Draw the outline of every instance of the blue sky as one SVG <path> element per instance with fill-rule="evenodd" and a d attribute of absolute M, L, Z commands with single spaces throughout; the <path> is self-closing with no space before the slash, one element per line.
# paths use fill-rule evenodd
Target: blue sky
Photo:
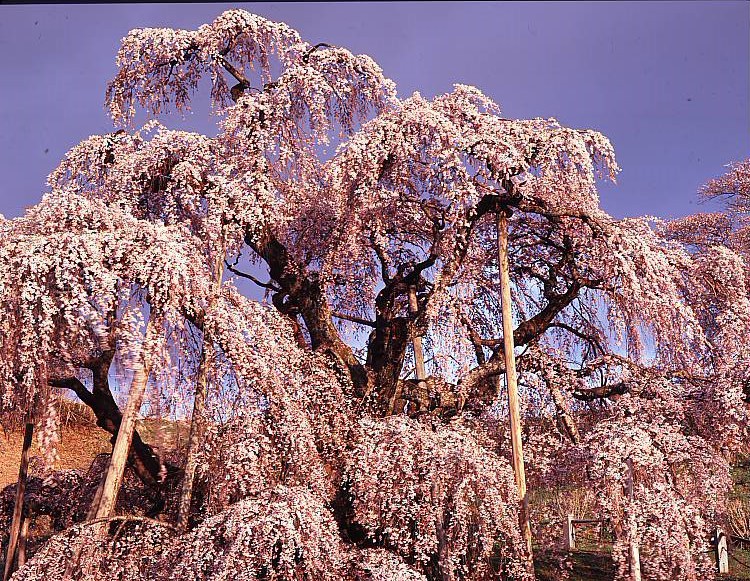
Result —
<path fill-rule="evenodd" d="M 707 208 L 697 205 L 696 190 L 703 182 L 723 171 L 723 164 L 750 156 L 750 87 L 750 2 L 422 3 L 388 3 L 335 3 L 42 5 L 0 6 L 0 68 L 4 81 L 0 89 L 0 171 L 4 177 L 0 190 L 0 213 L 13 218 L 42 197 L 45 178 L 69 148 L 90 134 L 110 132 L 112 127 L 103 106 L 105 85 L 115 74 L 115 56 L 121 39 L 131 28 L 163 26 L 193 28 L 210 21 L 226 8 L 240 7 L 294 27 L 310 42 L 329 42 L 372 56 L 398 85 L 401 97 L 418 90 L 427 97 L 449 90 L 457 82 L 475 85 L 500 103 L 506 117 L 555 117 L 566 125 L 600 130 L 612 140 L 623 170 L 617 186 L 602 185 L 602 206 L 615 216 L 637 215 L 680 216 Z M 196 106 L 194 115 L 184 122 L 176 117 L 168 125 L 214 133 L 215 118 L 208 117 L 206 106 Z"/>

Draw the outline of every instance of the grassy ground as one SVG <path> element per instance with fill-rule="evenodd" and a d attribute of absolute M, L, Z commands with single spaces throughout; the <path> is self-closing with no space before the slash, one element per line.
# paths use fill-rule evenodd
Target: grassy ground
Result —
<path fill-rule="evenodd" d="M 606 552 L 583 551 L 576 551 L 570 554 L 573 567 L 569 577 L 569 581 L 611 581 L 614 576 L 614 565 L 609 556 Z M 736 550 L 732 552 L 738 560 L 744 561 L 745 565 L 740 564 L 735 558 L 729 558 L 730 574 L 720 576 L 721 581 L 745 581 L 750 579 L 750 551 L 744 550 Z M 554 558 L 547 554 L 543 553 L 535 557 L 535 569 L 538 581 L 559 581 L 560 573 Z"/>
<path fill-rule="evenodd" d="M 87 470 L 96 454 L 111 451 L 110 435 L 95 426 L 68 425 L 61 428 L 61 441 L 58 449 L 59 459 L 54 468 L 58 469 L 76 469 Z M 4 434 L 0 429 L 0 489 L 17 481 L 23 437 L 23 431 L 10 431 Z M 31 457 L 40 455 L 35 434 L 30 453 Z"/>
<path fill-rule="evenodd" d="M 97 454 L 111 452 L 110 434 L 96 426 L 93 415 L 88 408 L 80 404 L 63 400 L 60 411 L 62 427 L 60 433 L 61 440 L 58 449 L 59 459 L 54 469 L 72 469 L 87 470 Z M 189 428 L 186 422 L 173 422 L 146 418 L 137 422 L 137 429 L 145 441 L 158 448 L 174 450 L 185 445 Z M 0 489 L 17 481 L 23 437 L 23 427 L 5 431 L 0 427 Z M 36 441 L 39 434 L 35 432 L 30 453 L 30 457 L 41 455 Z"/>
<path fill-rule="evenodd" d="M 608 554 L 586 551 L 575 551 L 568 556 L 573 565 L 569 577 L 569 581 L 612 581 L 614 574 L 614 566 Z M 547 553 L 541 553 L 535 556 L 535 570 L 538 581 L 558 581 L 560 577 L 560 570 L 554 557 Z"/>

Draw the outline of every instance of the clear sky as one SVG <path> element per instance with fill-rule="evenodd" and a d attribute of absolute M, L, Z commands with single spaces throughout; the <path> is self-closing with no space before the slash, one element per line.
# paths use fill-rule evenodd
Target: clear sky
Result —
<path fill-rule="evenodd" d="M 723 164 L 750 156 L 750 37 L 750 2 L 710 2 L 452 3 L 325 3 L 50 5 L 0 6 L 0 176 L 0 213 L 13 218 L 42 197 L 45 178 L 70 147 L 91 134 L 113 131 L 103 106 L 105 85 L 115 74 L 115 56 L 121 38 L 133 27 L 195 28 L 230 7 L 240 7 L 296 28 L 307 41 L 336 44 L 374 57 L 405 97 L 417 90 L 427 97 L 449 90 L 455 82 L 475 85 L 500 103 L 506 117 L 555 117 L 565 125 L 602 130 L 613 142 L 622 170 L 617 186 L 602 186 L 602 207 L 617 217 L 643 214 L 673 217 L 698 211 L 695 193 L 700 184 L 723 171 Z M 207 107 L 195 107 L 195 114 L 185 122 L 189 128 L 213 134 L 215 119 L 205 114 Z M 178 117 L 169 126 L 186 127 Z"/>

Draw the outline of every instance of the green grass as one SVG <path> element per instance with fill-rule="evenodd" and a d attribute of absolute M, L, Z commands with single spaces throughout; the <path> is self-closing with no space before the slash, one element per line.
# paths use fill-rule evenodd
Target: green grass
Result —
<path fill-rule="evenodd" d="M 729 556 L 729 566 L 730 574 L 727 576 L 722 576 L 722 579 L 743 580 L 750 580 L 750 550 L 746 549 L 732 548 L 730 546 Z"/>
<path fill-rule="evenodd" d="M 611 581 L 614 576 L 614 565 L 609 554 L 605 553 L 585 551 L 575 551 L 569 554 L 569 559 L 572 563 L 572 570 L 569 577 L 569 581 Z M 542 552 L 535 556 L 535 570 L 538 581 L 558 581 L 561 577 L 557 559 L 552 553 Z"/>

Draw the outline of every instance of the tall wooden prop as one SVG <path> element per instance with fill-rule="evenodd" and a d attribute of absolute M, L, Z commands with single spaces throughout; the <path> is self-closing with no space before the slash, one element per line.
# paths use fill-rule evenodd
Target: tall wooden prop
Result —
<path fill-rule="evenodd" d="M 635 539 L 631 537 L 629 547 L 629 563 L 630 567 L 631 581 L 641 581 L 640 556 L 639 551 L 639 547 Z M 627 471 L 626 484 L 626 493 L 632 507 L 633 496 L 634 480 L 633 463 L 631 457 L 626 460 Z"/>
<path fill-rule="evenodd" d="M 422 342 L 422 337 L 419 335 L 415 335 L 412 340 L 412 344 L 415 361 L 415 374 L 420 388 L 424 388 L 424 382 L 426 379 L 426 375 Z M 418 307 L 416 286 L 409 286 L 409 310 L 412 317 L 416 317 L 418 313 Z"/>
<path fill-rule="evenodd" d="M 146 328 L 146 338 L 141 360 L 135 369 L 126 406 L 122 418 L 115 443 L 107 470 L 95 519 L 106 519 L 113 516 L 117 498 L 121 484 L 139 412 L 142 405 L 150 371 L 150 356 L 149 351 L 153 340 L 154 326 L 151 319 Z"/>
<path fill-rule="evenodd" d="M 179 531 L 187 530 L 189 516 L 192 497 L 192 492 L 197 466 L 198 448 L 204 432 L 204 419 L 205 403 L 207 390 L 208 362 L 211 347 L 209 334 L 204 330 L 204 334 L 200 360 L 196 383 L 196 387 L 190 429 L 186 462 L 178 510 L 177 525 Z M 221 252 L 216 262 L 214 274 L 214 294 L 209 308 L 212 307 L 220 290 L 223 275 L 224 253 Z"/>
<path fill-rule="evenodd" d="M 190 509 L 192 497 L 192 491 L 197 465 L 197 451 L 203 432 L 203 420 L 207 388 L 207 353 L 206 355 L 208 337 L 204 333 L 204 339 L 196 384 L 188 444 L 187 455 L 178 510 L 177 527 L 179 531 L 187 530 Z"/>
<path fill-rule="evenodd" d="M 3 576 L 3 581 L 7 581 L 11 576 L 16 555 L 16 551 L 22 531 L 24 498 L 27 481 L 28 469 L 29 451 L 31 446 L 33 433 L 33 424 L 28 418 L 26 422 L 20 464 L 13 515 L 12 520 Z"/>
<path fill-rule="evenodd" d="M 501 294 L 501 299 L 505 362 L 509 410 L 513 468 L 520 499 L 520 512 L 519 517 L 522 536 L 526 545 L 529 560 L 528 565 L 531 571 L 533 567 L 533 559 L 524 463 L 522 444 L 520 411 L 517 387 L 517 376 L 515 362 L 508 256 L 508 214 L 501 209 L 497 216 L 498 258 L 499 263 Z"/>
<path fill-rule="evenodd" d="M 17 566 L 19 569 L 23 567 L 26 562 L 26 549 L 28 536 L 29 522 L 29 517 L 24 517 L 22 521 L 21 529 L 19 539 L 17 553 Z"/>

